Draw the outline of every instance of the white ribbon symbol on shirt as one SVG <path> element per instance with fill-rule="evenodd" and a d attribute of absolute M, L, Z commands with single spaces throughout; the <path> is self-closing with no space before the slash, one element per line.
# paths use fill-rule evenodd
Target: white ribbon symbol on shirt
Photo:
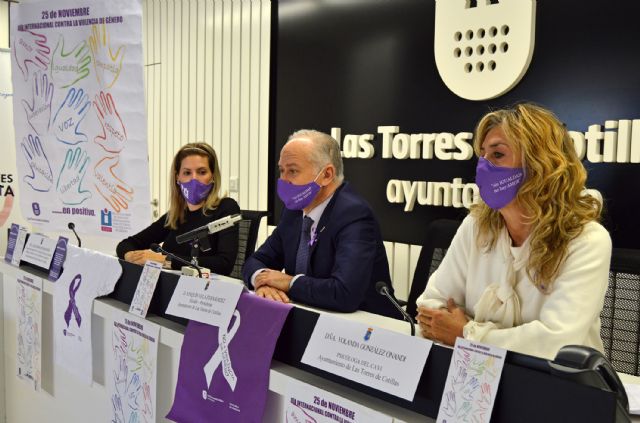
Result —
<path fill-rule="evenodd" d="M 225 379 L 233 392 L 237 382 L 237 377 L 233 369 L 229 352 L 228 347 L 229 344 L 234 337 L 240 325 L 240 312 L 236 309 L 233 314 L 235 318 L 230 329 L 226 331 L 220 327 L 218 333 L 218 340 L 219 346 L 210 359 L 205 365 L 203 369 L 206 377 L 208 389 L 210 389 L 213 375 L 221 363 L 222 365 L 222 372 Z"/>

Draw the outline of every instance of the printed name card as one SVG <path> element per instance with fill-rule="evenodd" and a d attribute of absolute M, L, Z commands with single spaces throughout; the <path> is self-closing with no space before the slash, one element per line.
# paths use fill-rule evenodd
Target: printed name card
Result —
<path fill-rule="evenodd" d="M 56 240 L 47 237 L 41 234 L 31 234 L 24 249 L 21 260 L 22 260 L 48 270 L 50 266 L 57 244 Z"/>
<path fill-rule="evenodd" d="M 11 264 L 15 266 L 19 266 L 22 256 L 28 231 L 27 228 L 17 225 L 17 233 L 13 247 L 11 258 Z M 11 243 L 11 235 L 8 243 Z M 13 231 L 13 224 L 12 229 Z"/>
<path fill-rule="evenodd" d="M 146 315 L 162 269 L 162 264 L 158 262 L 150 260 L 147 260 L 145 264 L 138 283 L 133 299 L 130 306 L 129 312 L 144 318 Z"/>
<path fill-rule="evenodd" d="M 67 250 L 68 238 L 59 235 L 52 261 L 51 266 L 49 273 L 48 280 L 52 281 L 56 281 L 60 276 L 62 269 L 66 256 Z"/>
<path fill-rule="evenodd" d="M 204 279 L 183 275 L 179 279 L 173 295 L 167 308 L 166 313 L 218 327 L 228 328 L 233 313 L 243 290 L 243 285 L 239 283 L 228 282 L 219 278 L 215 275 L 211 275 L 211 279 Z"/>
<path fill-rule="evenodd" d="M 282 422 L 295 422 L 306 423 L 310 422 L 321 423 L 333 423 L 337 422 L 350 423 L 392 423 L 392 417 L 383 414 L 354 402 L 311 385 L 292 379 L 288 383 Z"/>
<path fill-rule="evenodd" d="M 17 239 L 20 226 L 14 223 L 11 226 L 8 237 L 7 247 L 4 258 L 6 262 L 11 263 L 16 244 Z"/>
<path fill-rule="evenodd" d="M 301 361 L 306 364 L 407 400 L 412 401 L 424 366 L 432 345 L 431 341 L 375 327 L 326 314 L 321 314 L 317 322 Z"/>
<path fill-rule="evenodd" d="M 506 350 L 500 348 L 477 343 L 461 338 L 457 338 L 452 356 L 437 420 L 437 423 L 449 423 L 461 421 L 489 422 L 498 388 L 506 354 Z"/>

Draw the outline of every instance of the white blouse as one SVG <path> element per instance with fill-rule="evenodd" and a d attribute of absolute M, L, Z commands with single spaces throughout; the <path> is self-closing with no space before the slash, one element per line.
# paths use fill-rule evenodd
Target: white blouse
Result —
<path fill-rule="evenodd" d="M 525 268 L 529 252 L 528 240 L 520 247 L 513 247 L 506 228 L 501 233 L 495 247 L 487 254 L 478 248 L 476 242 L 477 231 L 475 218 L 469 215 L 461 224 L 443 261 L 428 281 L 427 288 L 417 301 L 418 306 L 430 308 L 446 308 L 447 299 L 452 298 L 471 319 L 463 329 L 464 338 L 539 357 L 553 359 L 562 346 L 573 344 L 589 346 L 603 352 L 603 345 L 600 336 L 600 316 L 607 288 L 612 245 L 609 234 L 600 224 L 593 222 L 586 224 L 581 234 L 569 243 L 567 256 L 556 279 L 546 294 L 538 290 L 527 276 Z"/>

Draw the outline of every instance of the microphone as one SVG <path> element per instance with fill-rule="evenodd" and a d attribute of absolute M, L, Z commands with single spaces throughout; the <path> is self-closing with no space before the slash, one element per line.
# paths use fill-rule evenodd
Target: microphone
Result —
<path fill-rule="evenodd" d="M 164 254 L 170 257 L 170 258 L 188 266 L 194 267 L 197 271 L 200 278 L 202 278 L 202 274 L 200 266 L 195 265 L 165 250 L 157 243 L 150 244 L 150 249 L 155 252 Z"/>
<path fill-rule="evenodd" d="M 235 214 L 218 219 L 208 224 L 195 229 L 176 237 L 176 243 L 181 244 L 208 236 L 207 235 L 215 233 L 231 227 L 238 221 L 242 220 L 241 214 Z"/>
<path fill-rule="evenodd" d="M 76 238 L 78 243 L 78 247 L 81 247 L 81 241 L 76 231 L 75 230 L 75 225 L 73 222 L 69 222 L 68 225 L 68 229 L 70 229 L 74 234 Z"/>
<path fill-rule="evenodd" d="M 405 321 L 409 322 L 411 326 L 411 336 L 415 336 L 415 325 L 413 320 L 408 314 L 398 303 L 390 294 L 388 286 L 386 282 L 382 281 L 378 281 L 375 287 L 376 291 L 380 294 L 387 297 L 387 298 L 399 311 L 403 316 Z"/>

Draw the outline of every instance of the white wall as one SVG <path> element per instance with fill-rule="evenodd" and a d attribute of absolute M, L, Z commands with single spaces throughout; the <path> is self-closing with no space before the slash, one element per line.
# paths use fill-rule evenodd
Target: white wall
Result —
<path fill-rule="evenodd" d="M 8 12 L 9 8 L 8 7 L 9 3 L 6 1 L 0 1 L 0 48 L 9 48 L 8 39 L 9 34 L 8 29 L 8 23 L 9 19 Z"/>
<path fill-rule="evenodd" d="M 158 200 L 157 212 L 161 214 L 166 211 L 168 202 L 167 175 L 174 152 L 185 142 L 202 141 L 212 144 L 219 156 L 222 174 L 223 188 L 229 190 L 231 178 L 237 178 L 239 188 L 230 192 L 243 209 L 267 209 L 267 177 L 270 10 L 270 1 L 248 0 L 235 1 L 229 0 L 144 0 L 143 30 L 145 45 L 145 64 L 152 198 Z"/>

